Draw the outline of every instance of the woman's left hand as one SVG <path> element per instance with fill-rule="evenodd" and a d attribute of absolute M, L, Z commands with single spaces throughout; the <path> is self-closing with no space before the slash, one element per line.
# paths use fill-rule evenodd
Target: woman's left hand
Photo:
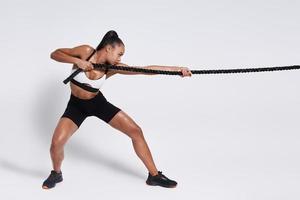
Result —
<path fill-rule="evenodd" d="M 192 76 L 192 74 L 189 68 L 185 67 L 179 67 L 179 71 L 183 74 L 179 76 L 183 77 L 188 76 Z"/>

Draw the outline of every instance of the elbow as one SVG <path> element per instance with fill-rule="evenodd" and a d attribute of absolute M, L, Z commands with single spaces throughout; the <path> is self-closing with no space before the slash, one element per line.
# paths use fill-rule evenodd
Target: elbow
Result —
<path fill-rule="evenodd" d="M 54 56 L 55 58 L 54 53 L 53 51 L 50 55 L 50 58 L 54 60 Z"/>
<path fill-rule="evenodd" d="M 51 53 L 50 56 L 51 59 L 56 60 L 56 58 L 58 50 L 57 49 Z"/>

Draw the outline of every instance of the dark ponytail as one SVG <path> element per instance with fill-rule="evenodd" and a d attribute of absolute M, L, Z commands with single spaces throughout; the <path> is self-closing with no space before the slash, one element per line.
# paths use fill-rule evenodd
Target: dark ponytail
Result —
<path fill-rule="evenodd" d="M 115 32 L 117 31 L 111 30 L 107 32 L 104 36 L 102 40 L 99 45 L 98 45 L 96 49 L 97 51 L 103 48 L 107 45 L 108 45 L 108 44 L 113 46 L 113 48 L 116 43 L 119 44 L 125 45 L 124 44 L 120 38 L 119 38 L 117 33 Z"/>

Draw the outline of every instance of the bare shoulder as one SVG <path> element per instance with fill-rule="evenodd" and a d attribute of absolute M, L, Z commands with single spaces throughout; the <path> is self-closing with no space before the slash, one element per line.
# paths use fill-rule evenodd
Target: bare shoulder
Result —
<path fill-rule="evenodd" d="M 90 45 L 84 44 L 82 45 L 76 46 L 72 48 L 62 48 L 56 49 L 53 53 L 57 51 L 60 51 L 71 56 L 77 57 L 82 59 L 86 58 L 92 53 L 94 49 Z"/>
<path fill-rule="evenodd" d="M 115 75 L 122 72 L 121 70 L 108 70 L 106 77 L 106 79 L 113 76 L 114 75 Z M 128 68 L 128 65 L 123 63 L 119 63 L 115 65 L 120 66 L 127 66 Z"/>
<path fill-rule="evenodd" d="M 115 70 L 108 70 L 107 74 L 106 75 L 106 79 L 110 78 L 111 77 L 116 74 L 114 71 Z"/>
<path fill-rule="evenodd" d="M 81 59 L 85 60 L 91 55 L 94 50 L 94 48 L 89 45 L 85 44 L 81 45 L 79 45 L 72 48 L 63 48 L 59 49 L 70 55 L 73 56 L 77 57 Z M 78 68 L 74 65 L 73 65 L 72 69 L 76 68 Z"/>
<path fill-rule="evenodd" d="M 89 45 L 85 44 L 81 45 L 80 45 L 74 48 L 77 48 L 80 54 L 80 57 L 83 59 L 87 58 L 94 50 L 94 48 Z"/>

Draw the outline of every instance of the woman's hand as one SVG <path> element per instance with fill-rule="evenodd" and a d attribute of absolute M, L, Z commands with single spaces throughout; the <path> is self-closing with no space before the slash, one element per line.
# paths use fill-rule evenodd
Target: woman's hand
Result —
<path fill-rule="evenodd" d="M 192 74 L 189 68 L 185 67 L 179 67 L 178 70 L 183 74 L 179 76 L 183 77 L 188 76 L 192 76 Z"/>
<path fill-rule="evenodd" d="M 89 71 L 94 69 L 94 68 L 91 62 L 90 62 L 83 60 L 78 60 L 76 63 L 76 65 L 84 71 Z"/>

